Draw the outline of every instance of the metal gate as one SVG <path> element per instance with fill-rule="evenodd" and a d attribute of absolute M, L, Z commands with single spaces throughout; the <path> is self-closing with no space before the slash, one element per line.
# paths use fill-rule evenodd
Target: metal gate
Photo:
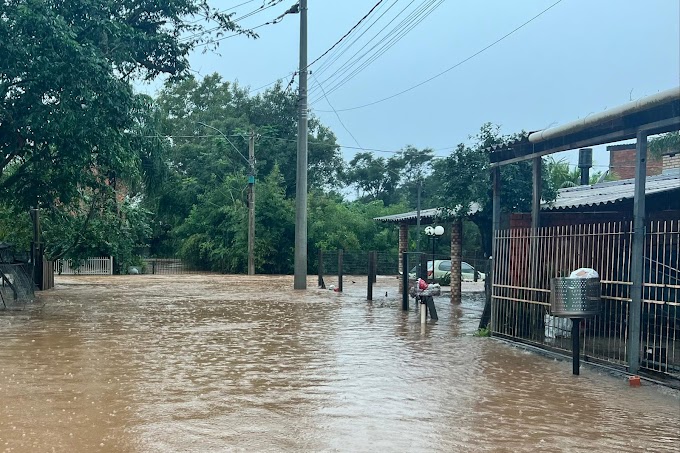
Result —
<path fill-rule="evenodd" d="M 642 306 L 641 357 L 641 368 L 680 380 L 680 236 L 680 220 L 649 222 L 646 231 L 644 257 L 631 257 L 632 222 L 616 222 L 547 227 L 536 229 L 514 229 L 498 231 L 495 237 L 495 251 L 492 297 L 492 331 L 496 335 L 564 352 L 571 351 L 571 320 L 552 317 L 549 311 L 550 278 L 570 275 L 571 271 L 580 267 L 591 267 L 598 271 L 601 279 L 603 308 L 600 316 L 582 322 L 582 352 L 587 359 L 622 366 L 626 366 L 629 304 L 631 300 L 631 259 L 644 260 L 644 282 Z"/>

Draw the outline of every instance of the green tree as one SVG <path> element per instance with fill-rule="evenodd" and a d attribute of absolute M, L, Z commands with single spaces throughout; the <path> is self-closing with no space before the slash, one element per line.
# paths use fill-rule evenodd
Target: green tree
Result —
<path fill-rule="evenodd" d="M 163 73 L 177 79 L 188 74 L 188 55 L 190 51 L 228 30 L 255 36 L 231 22 L 228 15 L 210 7 L 206 0 L 169 0 L 161 2 L 142 0 L 6 0 L 0 4 L 0 195 L 12 212 L 26 212 L 27 208 L 38 206 L 43 209 L 48 251 L 52 257 L 67 256 L 77 258 L 86 253 L 115 254 L 123 264 L 146 232 L 146 211 L 140 205 L 136 193 L 158 189 L 156 182 L 164 178 L 163 146 L 143 137 L 153 118 L 153 109 L 149 97 L 134 95 L 131 80 L 151 80 Z M 211 20 L 211 28 L 207 29 L 205 20 Z"/>
<path fill-rule="evenodd" d="M 297 98 L 295 94 L 285 90 L 280 83 L 256 96 L 248 96 L 248 90 L 230 82 L 222 81 L 220 75 L 212 74 L 199 81 L 192 77 L 176 83 L 172 81 L 166 85 L 157 99 L 166 119 L 160 133 L 173 136 L 174 145 L 171 156 L 174 163 L 181 171 L 202 181 L 212 172 L 228 173 L 241 171 L 246 164 L 234 147 L 238 148 L 242 155 L 247 155 L 247 135 L 252 128 L 258 135 L 255 152 L 258 173 L 267 175 L 278 165 L 283 176 L 287 197 L 295 195 L 296 167 L 290 162 L 295 162 L 297 153 Z M 309 119 L 309 188 L 332 189 L 337 187 L 338 175 L 343 163 L 335 136 L 313 116 Z M 233 146 L 221 135 L 199 123 L 208 124 L 230 137 Z"/>
<path fill-rule="evenodd" d="M 550 185 L 549 187 L 556 190 L 572 187 L 580 185 L 581 177 L 581 170 L 576 167 L 572 167 L 566 159 L 556 160 L 553 156 L 548 156 L 543 159 L 543 164 L 547 173 L 547 179 L 545 183 Z M 589 184 L 594 184 L 602 180 L 608 181 L 614 179 L 613 175 L 606 174 L 603 178 L 603 172 L 595 172 L 589 176 Z"/>
<path fill-rule="evenodd" d="M 135 156 L 128 145 L 125 130 L 133 124 L 134 97 L 130 84 L 132 78 L 150 80 L 161 74 L 180 77 L 188 72 L 187 56 L 191 49 L 217 33 L 236 28 L 227 15 L 210 8 L 206 0 L 170 0 L 162 2 L 131 0 L 73 0 L 4 0 L 0 7 L 0 196 L 12 198 L 23 207 L 69 201 L 78 195 L 78 187 L 95 182 L 88 175 L 92 169 L 114 169 L 120 175 L 135 176 Z M 206 33 L 201 21 L 192 23 L 186 18 L 209 17 L 219 25 L 213 33 Z M 191 36 L 185 40 L 179 36 Z"/>
<path fill-rule="evenodd" d="M 479 228 L 484 252 L 488 257 L 491 252 L 492 228 L 492 188 L 490 171 L 489 150 L 490 146 L 511 142 L 519 136 L 502 136 L 499 127 L 486 122 L 481 128 L 479 133 L 473 137 L 474 142 L 472 146 L 459 145 L 447 158 L 435 161 L 434 166 L 433 179 L 436 185 L 440 187 L 439 196 L 440 205 L 448 208 L 448 215 L 465 218 L 475 204 L 480 210 L 470 218 Z M 532 193 L 532 167 L 530 161 L 523 161 L 501 167 L 501 209 L 506 212 L 527 212 L 531 211 Z M 550 184 L 543 184 L 543 200 L 554 200 L 557 190 Z M 547 171 L 544 166 L 542 180 L 548 181 Z"/>
<path fill-rule="evenodd" d="M 651 154 L 658 157 L 662 156 L 665 153 L 671 151 L 680 152 L 680 131 L 676 131 L 663 134 L 650 138 L 648 148 Z"/>
<path fill-rule="evenodd" d="M 218 185 L 200 195 L 187 219 L 178 229 L 177 234 L 182 242 L 181 253 L 182 257 L 199 268 L 206 270 L 231 273 L 245 272 L 247 265 L 247 217 L 248 213 L 245 195 L 246 179 L 244 175 L 228 176 Z M 255 251 L 257 272 L 276 273 L 289 273 L 292 269 L 292 264 L 294 237 L 294 203 L 285 197 L 282 182 L 282 176 L 277 167 L 257 185 L 256 234 Z"/>

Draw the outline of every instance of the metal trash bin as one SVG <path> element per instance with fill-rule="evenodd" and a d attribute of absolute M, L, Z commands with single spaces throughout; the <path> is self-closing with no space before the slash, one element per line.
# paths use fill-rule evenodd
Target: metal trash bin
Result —
<path fill-rule="evenodd" d="M 580 361 L 580 323 L 584 318 L 593 317 L 599 314 L 601 310 L 601 287 L 599 277 L 583 277 L 575 276 L 573 274 L 598 275 L 594 270 L 583 268 L 573 272 L 571 277 L 560 277 L 551 279 L 551 301 L 550 306 L 551 316 L 571 318 L 572 322 L 571 336 L 572 340 L 573 375 L 579 375 Z"/>
<path fill-rule="evenodd" d="M 583 278 L 559 277 L 551 279 L 551 300 L 550 307 L 551 315 L 559 317 L 580 318 L 595 316 L 600 313 L 602 308 L 601 301 L 601 287 L 599 278 Z"/>

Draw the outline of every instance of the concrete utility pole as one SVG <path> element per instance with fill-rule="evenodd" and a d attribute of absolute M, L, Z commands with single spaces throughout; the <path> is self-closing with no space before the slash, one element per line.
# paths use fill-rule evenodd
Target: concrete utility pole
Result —
<path fill-rule="evenodd" d="M 254 154 L 255 144 L 255 132 L 251 129 L 249 140 L 249 163 L 248 192 L 249 215 L 248 220 L 248 275 L 255 275 L 254 251 L 255 233 L 255 194 L 254 190 L 255 176 L 255 158 Z"/>
<path fill-rule="evenodd" d="M 299 68 L 299 94 L 298 105 L 299 109 L 298 128 L 297 165 L 296 184 L 296 212 L 295 235 L 294 278 L 294 289 L 307 289 L 307 175 L 308 157 L 307 150 L 308 146 L 307 139 L 308 130 L 307 107 L 307 13 L 307 0 L 300 0 L 299 4 L 300 22 L 300 45 Z"/>

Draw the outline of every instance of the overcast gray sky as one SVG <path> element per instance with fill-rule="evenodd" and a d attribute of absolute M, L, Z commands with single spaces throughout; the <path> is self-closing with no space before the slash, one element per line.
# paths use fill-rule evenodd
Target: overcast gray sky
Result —
<path fill-rule="evenodd" d="M 455 144 L 465 142 L 485 121 L 500 124 L 504 133 L 540 129 L 568 122 L 680 84 L 680 0 L 564 0 L 504 40 L 447 73 L 407 93 L 365 108 L 342 111 L 388 97 L 419 83 L 463 61 L 543 11 L 558 0 L 385 0 L 343 44 L 344 54 L 332 66 L 320 67 L 327 58 L 309 68 L 317 74 L 309 79 L 311 108 L 336 134 L 341 145 L 396 151 L 407 145 L 435 148 L 439 156 L 447 155 Z M 225 79 L 256 88 L 292 73 L 298 66 L 299 38 L 299 15 L 288 15 L 280 23 L 257 28 L 260 38 L 253 40 L 241 36 L 222 40 L 218 53 L 195 53 L 191 58 L 192 68 L 202 75 L 218 72 Z M 376 4 L 378 0 L 309 0 L 309 62 L 319 56 L 351 28 Z M 315 79 L 329 92 L 340 79 L 336 78 L 351 55 L 360 56 L 391 31 L 406 31 L 397 24 L 420 8 L 431 12 L 411 30 L 354 77 L 324 97 Z M 256 27 L 278 16 L 296 2 L 289 0 L 239 21 L 243 27 Z M 254 0 L 236 8 L 236 18 L 255 10 L 263 4 L 263 0 Z M 212 1 L 213 7 L 228 9 L 247 0 Z M 596 164 L 605 165 L 609 162 L 603 146 L 595 150 Z M 345 148 L 344 155 L 349 160 L 356 149 Z M 351 45 L 353 38 L 365 31 L 364 35 Z M 343 126 L 330 105 L 337 109 Z M 389 157 L 390 153 L 375 153 Z"/>

